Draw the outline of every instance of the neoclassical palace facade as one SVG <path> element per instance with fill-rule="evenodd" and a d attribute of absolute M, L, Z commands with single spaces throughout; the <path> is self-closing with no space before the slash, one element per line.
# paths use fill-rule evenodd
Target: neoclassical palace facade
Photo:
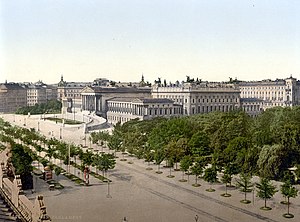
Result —
<path fill-rule="evenodd" d="M 175 104 L 183 105 L 183 115 L 192 115 L 200 113 L 206 113 L 214 111 L 220 111 L 225 112 L 236 109 L 240 108 L 240 92 L 237 86 L 233 84 L 214 83 L 204 82 L 187 82 L 182 84 L 174 85 L 168 85 L 164 86 L 160 84 L 155 84 L 152 89 L 152 98 L 166 98 L 174 101 Z"/>
<path fill-rule="evenodd" d="M 241 106 L 248 114 L 256 115 L 262 111 L 270 108 L 278 106 L 285 107 L 300 105 L 300 81 L 292 77 L 284 79 L 269 80 L 256 81 L 242 82 L 238 83 L 241 97 Z"/>
<path fill-rule="evenodd" d="M 176 117 L 182 115 L 182 106 L 176 104 L 171 100 L 167 99 L 139 98 L 132 98 L 114 98 L 107 100 L 107 105 L 108 109 L 107 114 L 107 119 L 108 123 L 112 124 L 116 124 L 118 122 L 123 123 L 133 119 L 147 120 L 156 117 Z"/>
<path fill-rule="evenodd" d="M 138 98 L 150 98 L 151 94 L 150 95 L 151 89 L 152 88 L 146 87 L 110 87 L 90 86 L 86 86 L 81 92 L 81 105 L 82 111 L 87 111 L 94 112 L 98 115 L 106 118 L 108 109 L 107 102 L 110 99 L 117 97 L 128 98 L 128 97 L 133 98 L 133 97 Z"/>
<path fill-rule="evenodd" d="M 76 110 L 93 112 L 102 117 L 107 118 L 108 122 L 113 124 L 119 121 L 124 122 L 135 118 L 144 119 L 151 118 L 155 116 L 166 116 L 191 115 L 216 111 L 226 112 L 231 110 L 242 109 L 250 115 L 254 117 L 266 109 L 277 106 L 294 106 L 300 104 L 300 82 L 291 77 L 286 79 L 267 80 L 257 81 L 234 81 L 218 83 L 214 82 L 190 81 L 168 85 L 157 81 L 152 87 L 145 87 L 129 86 L 125 87 L 109 86 L 87 86 L 81 91 Z M 65 108 L 71 105 L 64 105 Z"/>

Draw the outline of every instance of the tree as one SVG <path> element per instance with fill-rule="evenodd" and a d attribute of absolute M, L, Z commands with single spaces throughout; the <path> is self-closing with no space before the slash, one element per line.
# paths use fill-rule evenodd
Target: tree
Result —
<path fill-rule="evenodd" d="M 232 163 L 228 163 L 225 167 L 224 172 L 224 174 L 228 174 L 230 177 L 229 185 L 230 187 L 233 186 L 232 183 L 232 176 L 238 173 L 238 171 L 236 165 Z"/>
<path fill-rule="evenodd" d="M 287 198 L 287 213 L 282 216 L 290 218 L 295 216 L 292 215 L 294 214 L 290 214 L 289 210 L 290 200 L 288 199 L 293 198 L 295 198 L 298 194 L 298 190 L 294 187 L 293 187 L 289 181 L 287 181 L 282 185 L 281 186 L 281 192 L 284 197 Z"/>
<path fill-rule="evenodd" d="M 211 166 L 213 167 L 207 168 L 204 172 L 204 180 L 208 182 L 211 185 L 216 182 L 217 182 L 217 171 L 215 167 L 216 166 Z M 216 190 L 214 189 L 210 186 L 210 188 L 205 190 L 209 192 L 213 192 Z"/>
<path fill-rule="evenodd" d="M 239 189 L 240 191 L 244 193 L 244 200 L 242 200 L 239 202 L 246 204 L 248 204 L 252 202 L 249 200 L 247 200 L 246 196 L 247 192 L 251 192 L 252 191 L 253 183 L 251 183 L 251 176 L 249 174 L 241 173 L 238 180 L 237 178 L 236 181 L 236 185 Z"/>
<path fill-rule="evenodd" d="M 259 156 L 257 163 L 259 174 L 262 177 L 272 179 L 277 179 L 279 178 L 281 173 L 282 173 L 286 170 L 283 166 L 284 159 L 282 157 L 283 153 L 284 155 L 283 149 L 285 148 L 281 145 L 277 144 L 273 145 L 264 145 L 261 150 Z"/>
<path fill-rule="evenodd" d="M 186 171 L 187 172 L 191 166 L 193 162 L 192 163 L 192 159 L 191 156 L 185 156 L 181 159 L 180 164 L 180 168 L 182 172 L 182 179 L 178 180 L 181 182 L 185 182 L 188 180 L 184 179 L 184 175 Z"/>
<path fill-rule="evenodd" d="M 104 173 L 108 173 L 106 172 L 110 169 L 113 169 L 115 166 L 116 162 L 113 155 L 111 154 L 106 154 L 104 153 L 100 155 L 99 154 L 97 160 L 95 164 L 98 168 L 100 170 L 103 172 L 103 176 L 104 178 Z"/>
<path fill-rule="evenodd" d="M 271 207 L 267 207 L 266 204 L 267 199 L 268 199 L 272 198 L 277 191 L 276 188 L 276 186 L 272 185 L 271 181 L 269 179 L 265 178 L 261 178 L 259 183 L 256 184 L 256 188 L 258 189 L 257 194 L 257 196 L 264 200 L 265 204 L 263 205 L 265 206 L 260 208 L 263 210 L 269 210 L 273 209 Z"/>
<path fill-rule="evenodd" d="M 195 175 L 195 184 L 192 185 L 196 187 L 200 186 L 200 184 L 198 184 L 198 176 L 202 174 L 203 170 L 203 165 L 201 161 L 199 159 L 198 162 L 197 160 L 191 168 L 192 173 Z"/>
<path fill-rule="evenodd" d="M 152 170 L 152 167 L 150 167 L 150 162 L 153 161 L 154 157 L 154 155 L 152 151 L 151 150 L 147 150 L 144 154 L 145 161 L 148 162 L 148 168 L 147 166 L 146 170 Z"/>
<path fill-rule="evenodd" d="M 32 177 L 31 173 L 33 169 L 32 165 L 31 165 L 33 160 L 31 154 L 30 156 L 31 151 L 28 147 L 26 148 L 19 144 L 13 144 L 12 147 L 12 156 L 11 160 L 12 164 L 15 169 L 15 174 L 20 176 L 22 183 L 22 189 L 26 190 L 27 189 L 32 189 L 33 185 Z"/>
<path fill-rule="evenodd" d="M 156 172 L 156 173 L 160 174 L 163 172 L 161 171 L 160 170 L 160 165 L 163 160 L 164 160 L 165 156 L 165 154 L 163 150 L 156 150 L 154 154 L 154 158 L 156 165 L 157 163 L 158 169 Z"/>
<path fill-rule="evenodd" d="M 58 182 L 58 177 L 61 173 L 61 168 L 60 167 L 56 167 L 54 171 L 55 171 L 56 177 Z"/>
<path fill-rule="evenodd" d="M 232 194 L 228 194 L 227 191 L 228 184 L 231 183 L 232 178 L 230 174 L 229 173 L 225 171 L 221 180 L 225 185 L 225 193 L 223 194 L 221 194 L 221 196 L 228 197 L 232 196 L 230 195 Z"/>
<path fill-rule="evenodd" d="M 194 133 L 190 140 L 189 139 L 188 145 L 190 146 L 192 154 L 197 157 L 204 156 L 210 154 L 209 145 L 210 141 L 209 140 L 208 134 L 201 131 L 197 131 L 199 132 Z"/>

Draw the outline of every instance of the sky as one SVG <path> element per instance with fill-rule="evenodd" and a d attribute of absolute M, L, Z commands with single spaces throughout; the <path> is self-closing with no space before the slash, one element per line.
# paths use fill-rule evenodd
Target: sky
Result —
<path fill-rule="evenodd" d="M 105 78 L 116 81 L 140 81 L 142 75 L 151 83 L 159 77 L 172 82 L 184 80 L 187 75 L 191 77 L 209 81 L 227 81 L 230 77 L 242 80 L 255 80 L 285 78 L 292 76 L 300 80 L 300 0 L 294 0 L 107 0 L 0 0 L 0 82 L 36 82 L 40 80 L 46 83 L 58 83 L 62 74 L 65 81 L 77 81 L 90 82 L 97 78 Z"/>

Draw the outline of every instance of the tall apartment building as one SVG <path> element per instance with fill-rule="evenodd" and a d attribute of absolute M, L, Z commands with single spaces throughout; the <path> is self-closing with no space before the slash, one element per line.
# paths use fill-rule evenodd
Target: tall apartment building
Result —
<path fill-rule="evenodd" d="M 49 100 L 57 99 L 57 87 L 54 85 L 47 85 L 42 82 L 43 81 L 39 81 L 35 83 L 23 83 L 22 85 L 27 91 L 27 106 L 33 106 L 37 104 L 45 103 Z"/>
<path fill-rule="evenodd" d="M 167 84 L 162 84 L 158 80 L 152 88 L 151 94 L 153 98 L 164 98 L 168 99 L 173 100 L 175 104 L 183 105 L 183 115 L 191 115 L 201 113 L 206 113 L 214 111 L 220 111 L 224 112 L 240 108 L 240 92 L 238 88 L 235 84 L 218 83 L 214 83 L 194 81 L 189 81 L 181 83 L 166 85 Z"/>
<path fill-rule="evenodd" d="M 274 107 L 279 106 L 285 107 L 290 106 L 300 105 L 300 81 L 292 77 L 286 79 L 266 80 L 259 81 L 241 82 L 238 84 L 241 92 L 241 97 L 242 105 L 243 109 L 247 112 L 253 112 L 259 105 L 260 111 L 265 110 L 265 109 Z"/>
<path fill-rule="evenodd" d="M 5 84 L 0 84 L 0 112 L 7 113 L 12 113 L 16 111 L 19 107 L 23 107 L 27 105 L 27 98 L 26 89 L 24 88 L 18 84 L 14 83 L 3 83 Z"/>

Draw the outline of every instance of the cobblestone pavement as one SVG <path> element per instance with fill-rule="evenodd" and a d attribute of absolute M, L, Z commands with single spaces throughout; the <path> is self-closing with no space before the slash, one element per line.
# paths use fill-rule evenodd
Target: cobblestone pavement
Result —
<path fill-rule="evenodd" d="M 183 176 L 181 172 L 171 172 L 176 177 L 172 178 L 165 177 L 170 174 L 168 169 L 162 167 L 163 174 L 155 174 L 156 166 L 152 165 L 153 170 L 146 170 L 147 164 L 142 160 L 134 159 L 127 156 L 127 160 L 132 160 L 134 164 L 128 164 L 128 161 L 120 161 L 121 157 L 117 159 L 116 169 L 109 171 L 109 177 L 113 182 L 109 185 L 91 177 L 91 186 L 84 187 L 75 185 L 72 181 L 67 180 L 63 175 L 58 176 L 59 182 L 65 186 L 63 190 L 49 191 L 46 183 L 39 179 L 35 180 L 37 184 L 36 193 L 30 195 L 43 194 L 49 215 L 52 217 L 53 221 L 84 221 L 91 222 L 95 221 L 106 222 L 121 222 L 125 216 L 129 222 L 182 222 L 195 221 L 198 216 L 198 222 L 215 221 L 229 222 L 234 221 L 262 221 L 277 222 L 288 220 L 281 216 L 286 212 L 286 206 L 279 203 L 283 198 L 280 192 L 276 193 L 275 197 L 268 201 L 268 205 L 274 208 L 270 211 L 263 211 L 259 209 L 265 203 L 252 193 L 248 193 L 248 197 L 253 203 L 246 205 L 239 202 L 243 198 L 243 194 L 232 188 L 228 190 L 232 197 L 223 197 L 219 195 L 224 192 L 224 185 L 220 184 L 213 185 L 216 191 L 211 193 L 204 190 L 211 186 L 200 179 L 201 187 L 192 187 L 195 177 L 190 175 L 189 182 L 183 183 L 178 181 Z M 37 124 L 39 123 L 40 132 L 50 137 L 52 136 L 59 137 L 60 130 L 61 126 L 53 122 L 40 120 L 37 116 L 26 117 L 26 127 L 33 128 L 37 128 Z M 83 144 L 84 135 L 82 126 L 76 127 L 64 127 L 61 139 L 71 142 Z M 296 199 L 292 198 L 291 201 L 290 211 L 296 216 L 291 221 L 299 221 L 300 215 L 300 199 L 299 195 Z M 24 121 L 24 117 L 9 115 L 3 115 L 4 119 L 12 123 L 22 126 Z M 94 145 L 93 145 L 93 149 L 103 149 Z M 105 147 L 103 151 L 110 152 Z M 73 167 L 70 172 L 74 171 Z"/>

